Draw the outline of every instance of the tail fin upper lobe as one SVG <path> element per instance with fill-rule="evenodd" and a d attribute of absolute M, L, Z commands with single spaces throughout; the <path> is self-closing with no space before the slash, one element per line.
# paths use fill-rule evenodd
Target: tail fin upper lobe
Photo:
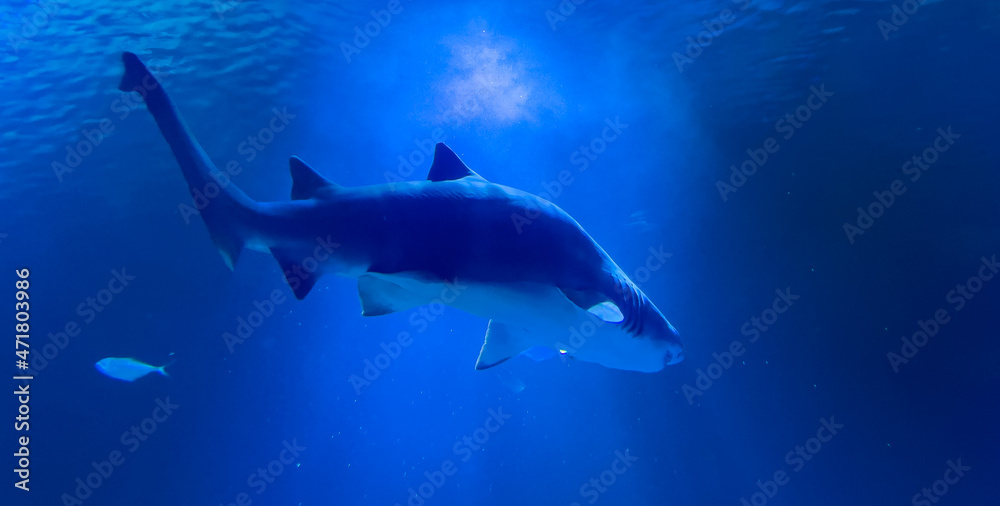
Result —
<path fill-rule="evenodd" d="M 135 91 L 141 95 L 180 166 L 189 186 L 195 204 L 208 228 L 211 237 L 227 265 L 232 268 L 252 231 L 250 225 L 255 215 L 259 213 L 258 205 L 237 187 L 216 167 L 190 132 L 160 84 L 138 57 L 129 51 L 122 54 L 125 71 L 119 86 L 120 91 Z"/>
<path fill-rule="evenodd" d="M 118 86 L 119 90 L 124 92 L 135 91 L 137 87 L 156 87 L 159 85 L 135 53 L 128 52 L 124 52 L 122 58 L 125 68 L 125 72 Z M 148 81 L 144 86 L 143 82 L 144 79 Z M 155 82 L 157 86 L 153 86 Z"/>

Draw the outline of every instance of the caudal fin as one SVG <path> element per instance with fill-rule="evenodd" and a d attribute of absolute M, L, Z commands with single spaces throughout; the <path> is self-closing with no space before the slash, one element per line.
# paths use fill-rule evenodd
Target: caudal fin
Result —
<path fill-rule="evenodd" d="M 231 182 L 227 174 L 223 173 L 216 167 L 190 132 L 161 85 L 137 56 L 129 51 L 121 55 L 125 71 L 118 88 L 124 92 L 134 91 L 141 95 L 181 168 L 194 201 L 194 207 L 180 208 L 186 221 L 197 209 L 207 226 L 211 237 L 228 267 L 232 269 L 252 230 L 253 219 L 259 214 L 257 204 Z"/>
<path fill-rule="evenodd" d="M 165 377 L 169 377 L 170 376 L 165 369 L 170 366 L 171 366 L 176 363 L 176 359 L 174 359 L 156 369 L 161 375 Z"/>
<path fill-rule="evenodd" d="M 125 72 L 118 86 L 119 90 L 124 92 L 135 91 L 137 87 L 141 88 L 144 86 L 143 82 L 145 79 L 147 87 L 158 87 L 158 83 L 135 53 L 128 52 L 124 52 L 122 58 L 125 68 Z"/>

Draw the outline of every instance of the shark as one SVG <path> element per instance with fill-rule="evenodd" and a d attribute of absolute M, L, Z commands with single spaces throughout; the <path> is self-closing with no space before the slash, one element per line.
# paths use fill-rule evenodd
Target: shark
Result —
<path fill-rule="evenodd" d="M 193 135 L 162 86 L 133 52 L 123 54 L 124 74 L 118 88 L 123 92 L 138 91 L 175 157 L 196 202 L 212 241 L 231 270 L 244 248 L 272 254 L 297 299 L 304 299 L 321 276 L 329 274 L 356 279 L 363 317 L 385 315 L 432 304 L 443 304 L 489 320 L 475 368 L 482 371 L 522 354 L 539 360 L 560 355 L 617 369 L 653 373 L 684 359 L 684 346 L 675 327 L 597 243 L 571 216 L 554 204 L 535 195 L 489 181 L 469 168 L 446 144 L 437 143 L 427 179 L 348 188 L 332 182 L 295 155 L 289 161 L 292 184 L 290 201 L 262 202 L 250 198 L 215 166 Z"/>

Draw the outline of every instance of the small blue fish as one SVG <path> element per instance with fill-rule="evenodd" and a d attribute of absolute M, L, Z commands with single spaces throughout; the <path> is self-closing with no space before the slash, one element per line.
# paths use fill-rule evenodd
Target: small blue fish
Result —
<path fill-rule="evenodd" d="M 98 371 L 107 376 L 119 380 L 131 382 L 152 372 L 157 372 L 164 376 L 169 376 L 165 368 L 173 363 L 173 361 L 159 367 L 153 366 L 131 358 L 116 358 L 112 357 L 100 360 L 95 365 Z"/>

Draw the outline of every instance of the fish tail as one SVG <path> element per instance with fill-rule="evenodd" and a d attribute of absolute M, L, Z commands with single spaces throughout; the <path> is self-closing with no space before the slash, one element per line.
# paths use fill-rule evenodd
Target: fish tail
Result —
<path fill-rule="evenodd" d="M 166 377 L 170 377 L 169 373 L 165 370 L 168 366 L 172 366 L 176 361 L 176 359 L 170 361 L 162 366 L 157 368 L 157 370 L 162 376 Z"/>
<path fill-rule="evenodd" d="M 252 225 L 259 212 L 258 205 L 230 181 L 229 175 L 216 167 L 187 127 L 161 85 L 137 56 L 129 51 L 122 54 L 125 72 L 118 88 L 124 92 L 136 91 L 141 95 L 178 162 L 191 192 L 195 208 L 180 209 L 186 222 L 192 214 L 200 214 L 207 226 L 210 235 L 228 267 L 233 268 L 239 254 L 252 235 Z"/>

